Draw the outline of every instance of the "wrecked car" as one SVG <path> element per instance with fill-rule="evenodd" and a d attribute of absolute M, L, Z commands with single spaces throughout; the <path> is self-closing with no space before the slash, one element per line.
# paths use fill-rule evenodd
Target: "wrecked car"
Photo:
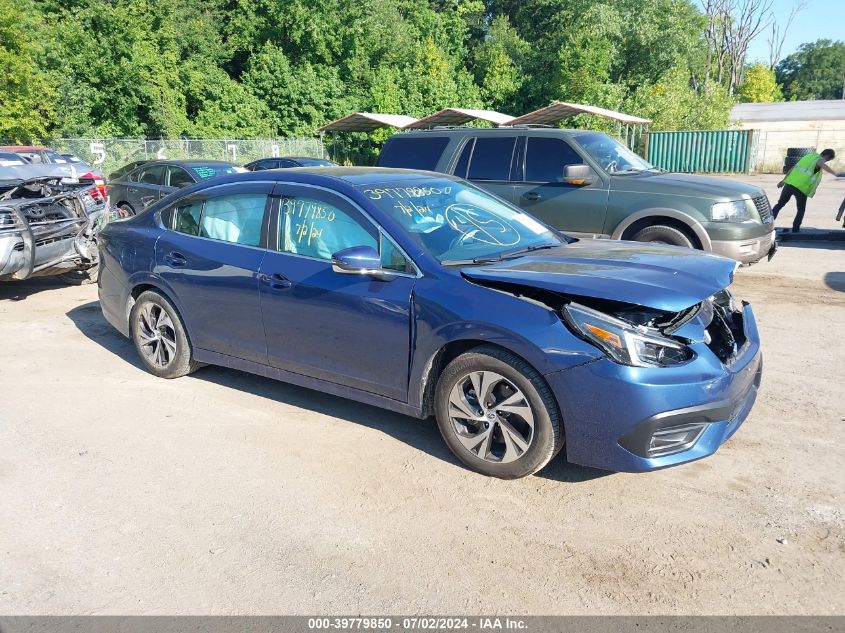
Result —
<path fill-rule="evenodd" d="M 89 283 L 95 279 L 98 262 L 96 239 L 107 205 L 107 197 L 104 183 L 99 177 L 81 178 L 73 164 L 26 164 L 7 159 L 0 164 L 0 281 L 20 280 L 38 276 L 57 276 L 69 284 Z"/>
<path fill-rule="evenodd" d="M 108 225 L 100 237 L 100 302 L 106 319 L 132 340 L 147 371 L 164 378 L 182 377 L 207 364 L 221 365 L 315 389 L 315 399 L 335 394 L 423 419 L 434 415 L 445 442 L 461 462 L 480 473 L 513 479 L 537 472 L 561 451 L 573 463 L 615 471 L 647 471 L 710 456 L 741 426 L 754 404 L 762 372 L 760 341 L 751 306 L 737 301 L 729 290 L 737 262 L 682 247 L 625 242 L 578 241 L 552 229 L 500 198 L 455 177 L 397 169 L 329 167 L 256 172 L 226 176 L 179 191 L 127 221 Z M 368 449 L 359 445 L 348 450 L 362 460 Z"/>

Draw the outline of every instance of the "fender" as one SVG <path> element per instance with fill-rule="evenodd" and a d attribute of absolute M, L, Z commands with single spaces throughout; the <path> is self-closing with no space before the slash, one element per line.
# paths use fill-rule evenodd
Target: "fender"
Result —
<path fill-rule="evenodd" d="M 649 208 L 637 212 L 625 218 L 614 230 L 610 239 L 620 240 L 625 230 L 638 221 L 645 218 L 650 218 L 660 216 L 667 217 L 681 222 L 692 230 L 701 244 L 704 251 L 712 251 L 712 241 L 701 223 L 683 212 L 668 208 Z"/>
<path fill-rule="evenodd" d="M 155 273 L 147 271 L 142 271 L 134 274 L 127 280 L 126 295 L 124 299 L 125 311 L 124 315 L 127 331 L 129 331 L 129 316 L 135 301 L 132 295 L 132 291 L 137 287 L 143 285 L 149 285 L 160 291 L 167 297 L 176 308 L 180 315 L 184 314 L 184 309 L 177 295 L 165 280 Z M 192 338 L 191 325 L 183 318 L 183 325 L 187 331 L 189 340 Z"/>

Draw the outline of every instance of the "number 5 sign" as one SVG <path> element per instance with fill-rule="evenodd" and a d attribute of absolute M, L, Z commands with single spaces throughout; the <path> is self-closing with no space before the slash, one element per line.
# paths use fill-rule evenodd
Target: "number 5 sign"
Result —
<path fill-rule="evenodd" d="M 99 165 L 103 163 L 105 159 L 106 155 L 105 147 L 103 143 L 95 142 L 91 142 L 89 146 L 90 151 L 95 157 L 93 164 Z"/>

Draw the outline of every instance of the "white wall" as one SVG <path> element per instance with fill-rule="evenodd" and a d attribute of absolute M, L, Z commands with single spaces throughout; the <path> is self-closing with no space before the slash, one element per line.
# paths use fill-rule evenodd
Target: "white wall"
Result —
<path fill-rule="evenodd" d="M 788 147 L 812 147 L 818 150 L 829 148 L 836 150 L 837 156 L 832 165 L 836 171 L 845 171 L 845 120 L 825 120 L 817 121 L 808 120 L 804 121 L 771 121 L 735 122 L 733 126 L 743 129 L 752 129 L 759 130 L 759 139 L 757 147 L 756 173 L 781 173 L 786 153 Z"/>

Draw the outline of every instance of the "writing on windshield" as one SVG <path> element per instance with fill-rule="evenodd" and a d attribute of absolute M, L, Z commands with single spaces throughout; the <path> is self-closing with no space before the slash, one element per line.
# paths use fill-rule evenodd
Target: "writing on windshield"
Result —
<path fill-rule="evenodd" d="M 435 179 L 413 184 L 362 188 L 362 193 L 377 206 L 400 224 L 407 233 L 436 258 L 444 262 L 493 258 L 516 247 L 529 249 L 542 245 L 555 245 L 563 243 L 562 239 L 532 217 L 473 186 L 456 181 Z"/>

